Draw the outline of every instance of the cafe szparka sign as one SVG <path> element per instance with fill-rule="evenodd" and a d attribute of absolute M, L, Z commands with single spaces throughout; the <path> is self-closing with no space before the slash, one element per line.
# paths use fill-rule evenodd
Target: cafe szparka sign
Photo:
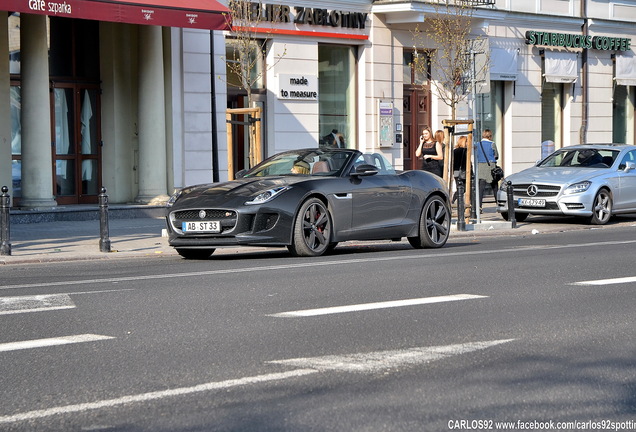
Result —
<path fill-rule="evenodd" d="M 553 46 L 573 48 L 619 51 L 627 51 L 631 50 L 631 39 L 618 37 L 606 36 L 593 36 L 585 35 L 535 31 L 526 31 L 526 44 L 532 45 Z"/>
<path fill-rule="evenodd" d="M 291 7 L 287 5 L 266 4 L 255 2 L 249 4 L 248 8 L 244 9 L 244 13 L 249 14 L 249 19 L 253 21 L 259 20 L 265 22 L 303 24 L 317 26 L 323 26 L 354 29 L 365 29 L 368 16 L 368 13 L 324 9 L 322 8 L 300 7 Z M 235 18 L 241 19 L 241 16 Z"/>

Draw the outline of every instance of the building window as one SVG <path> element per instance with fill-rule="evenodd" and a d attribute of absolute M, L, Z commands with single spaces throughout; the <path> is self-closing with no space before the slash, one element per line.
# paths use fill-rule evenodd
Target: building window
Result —
<path fill-rule="evenodd" d="M 635 120 L 634 113 L 635 109 L 634 92 L 634 87 L 630 87 L 621 85 L 617 85 L 614 90 L 613 103 L 613 115 L 612 142 L 617 143 L 630 144 L 634 143 L 634 128 Z"/>
<path fill-rule="evenodd" d="M 428 53 L 419 51 L 417 52 L 407 50 L 403 50 L 403 84 L 408 85 L 408 84 L 417 85 L 427 85 L 430 77 L 430 71 L 431 65 Z"/>
<path fill-rule="evenodd" d="M 344 138 L 344 146 L 350 148 L 356 148 L 355 135 L 356 126 L 355 83 L 355 48 L 335 45 L 318 45 L 319 73 L 319 129 L 321 137 L 329 136 L 334 130 Z"/>
<path fill-rule="evenodd" d="M 564 85 L 560 83 L 546 82 L 543 85 L 541 105 L 541 142 L 550 141 L 554 142 L 554 149 L 562 148 L 562 112 L 564 105 Z"/>

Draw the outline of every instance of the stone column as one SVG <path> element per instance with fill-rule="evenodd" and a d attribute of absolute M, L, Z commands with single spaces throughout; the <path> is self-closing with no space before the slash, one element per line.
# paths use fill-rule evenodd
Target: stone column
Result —
<path fill-rule="evenodd" d="M 157 204 L 167 201 L 167 172 L 165 110 L 163 53 L 162 34 L 162 27 L 155 26 L 139 25 L 139 32 L 139 123 L 139 190 L 136 201 L 144 203 Z"/>
<path fill-rule="evenodd" d="M 21 40 L 21 92 L 22 108 L 21 112 L 22 140 L 22 194 L 21 207 L 30 208 L 49 208 L 57 205 L 52 193 L 53 185 L 53 169 L 51 139 L 49 80 L 46 16 L 41 15 L 21 14 L 20 34 Z"/>

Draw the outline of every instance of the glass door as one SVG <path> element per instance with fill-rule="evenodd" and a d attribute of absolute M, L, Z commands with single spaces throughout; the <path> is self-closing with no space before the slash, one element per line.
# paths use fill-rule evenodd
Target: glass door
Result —
<path fill-rule="evenodd" d="M 54 177 L 55 191 L 57 202 L 62 205 L 74 204 L 97 203 L 101 180 L 100 160 L 101 156 L 101 142 L 99 120 L 99 90 L 94 86 L 79 84 L 57 84 L 52 93 L 53 101 L 52 119 L 54 150 L 53 156 L 55 168 Z"/>

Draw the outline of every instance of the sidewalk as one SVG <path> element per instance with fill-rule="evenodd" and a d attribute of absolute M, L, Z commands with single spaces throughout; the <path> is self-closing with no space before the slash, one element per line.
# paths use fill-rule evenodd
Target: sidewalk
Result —
<path fill-rule="evenodd" d="M 77 260 L 126 259 L 137 257 L 154 257 L 177 256 L 176 251 L 168 245 L 167 238 L 161 235 L 166 227 L 164 218 L 154 216 L 109 220 L 109 237 L 111 244 L 111 252 L 101 252 L 99 244 L 100 236 L 100 223 L 98 218 L 91 220 L 70 220 L 47 222 L 10 224 L 11 255 L 0 255 L 0 265 L 53 262 Z M 484 202 L 484 212 L 480 216 L 480 223 L 468 223 L 465 232 L 457 231 L 456 218 L 453 218 L 451 239 L 461 236 L 528 235 L 558 231 L 581 229 L 590 229 L 591 226 L 565 219 L 551 218 L 530 218 L 533 222 L 518 223 L 515 229 L 497 213 L 493 202 Z M 217 249 L 214 255 L 244 253 L 250 250 L 263 250 L 263 248 L 227 247 Z M 616 223 L 612 223 L 606 227 L 625 225 L 636 226 L 636 216 L 629 218 L 622 218 Z M 457 212 L 453 208 L 453 216 Z"/>

